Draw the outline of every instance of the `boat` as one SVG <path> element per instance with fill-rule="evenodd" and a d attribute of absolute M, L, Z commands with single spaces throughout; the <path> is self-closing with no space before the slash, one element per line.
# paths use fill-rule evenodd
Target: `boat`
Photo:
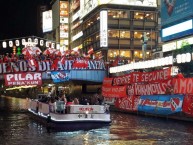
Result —
<path fill-rule="evenodd" d="M 50 127 L 59 128 L 63 127 L 69 129 L 73 129 L 69 126 L 72 126 L 76 128 L 74 129 L 81 129 L 78 127 L 82 127 L 83 129 L 97 127 L 97 126 L 110 125 L 111 121 L 109 109 L 109 107 L 107 104 L 101 105 L 64 105 L 64 101 L 57 101 L 54 103 L 50 104 L 40 100 L 41 99 L 28 99 L 29 103 L 28 111 L 34 117 L 45 124 L 46 126 Z"/>

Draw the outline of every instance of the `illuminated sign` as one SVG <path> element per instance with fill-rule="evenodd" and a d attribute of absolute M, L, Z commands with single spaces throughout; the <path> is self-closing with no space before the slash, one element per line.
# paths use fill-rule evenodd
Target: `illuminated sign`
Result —
<path fill-rule="evenodd" d="M 37 72 L 36 73 L 32 73 L 29 72 L 27 73 L 10 74 L 6 74 L 4 75 L 5 81 L 5 86 L 11 86 L 15 85 L 13 86 L 29 85 L 42 85 L 42 74 Z"/>
<path fill-rule="evenodd" d="M 164 37 L 174 34 L 185 31 L 191 29 L 192 29 L 192 20 L 188 20 L 188 21 L 183 22 L 172 26 L 167 28 L 164 28 L 162 31 L 162 37 Z"/>
<path fill-rule="evenodd" d="M 100 47 L 107 47 L 108 45 L 108 36 L 107 33 L 108 35 L 107 30 L 108 32 L 107 28 L 108 30 L 107 26 L 108 28 L 107 23 L 107 18 L 108 20 L 107 15 L 107 11 L 101 11 L 100 14 L 100 38 L 101 36 L 100 43 Z"/>
<path fill-rule="evenodd" d="M 190 16 L 193 15 L 193 11 L 192 6 L 193 8 L 193 2 L 190 0 L 161 0 L 161 24 L 162 26 L 168 24 L 172 23 L 179 20 L 179 21 L 184 20 L 182 19 Z"/>
<path fill-rule="evenodd" d="M 193 20 L 191 19 L 192 20 L 188 20 L 181 23 L 175 24 L 177 25 L 173 25 L 169 27 L 167 27 L 162 29 L 162 41 L 168 41 L 170 40 L 179 38 L 185 36 L 192 34 L 193 34 Z"/>
<path fill-rule="evenodd" d="M 193 37 L 189 37 L 191 38 L 187 38 L 177 41 L 177 48 L 181 48 L 184 44 L 193 44 Z"/>
<path fill-rule="evenodd" d="M 176 41 L 165 44 L 162 45 L 162 51 L 164 52 L 171 51 L 176 49 L 176 42 L 174 42 Z"/>
<path fill-rule="evenodd" d="M 189 37 L 187 38 L 181 39 L 177 41 L 173 41 L 162 45 L 162 51 L 165 52 L 174 50 L 182 48 L 184 45 L 188 45 L 193 44 L 193 37 Z"/>
<path fill-rule="evenodd" d="M 42 16 L 43 20 L 43 26 L 42 24 L 43 33 L 46 32 L 52 31 L 52 10 L 47 11 L 43 12 Z"/>

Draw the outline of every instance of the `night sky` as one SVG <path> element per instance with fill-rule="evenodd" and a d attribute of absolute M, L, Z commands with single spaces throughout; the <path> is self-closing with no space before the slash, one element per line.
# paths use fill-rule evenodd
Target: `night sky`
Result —
<path fill-rule="evenodd" d="M 36 25 L 37 21 L 37 6 L 41 4 L 49 4 L 51 0 L 0 0 L 0 19 L 1 17 L 0 26 L 0 40 L 15 38 L 30 36 L 35 35 L 33 36 L 37 36 L 37 29 Z"/>

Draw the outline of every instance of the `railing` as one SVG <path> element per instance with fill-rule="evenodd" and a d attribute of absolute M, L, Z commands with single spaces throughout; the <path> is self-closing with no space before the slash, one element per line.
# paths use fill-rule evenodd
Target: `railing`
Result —
<path fill-rule="evenodd" d="M 37 112 L 39 112 L 45 114 L 45 115 L 51 113 L 68 114 L 78 114 L 93 113 L 100 114 L 109 113 L 109 105 L 105 104 L 106 105 L 65 105 L 63 101 L 58 101 L 54 103 L 51 104 L 40 102 L 36 100 L 31 100 L 29 108 Z"/>

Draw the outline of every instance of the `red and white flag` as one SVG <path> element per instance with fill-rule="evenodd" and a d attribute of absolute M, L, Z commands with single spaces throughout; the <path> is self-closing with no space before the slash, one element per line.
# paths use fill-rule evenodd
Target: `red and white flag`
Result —
<path fill-rule="evenodd" d="M 90 48 L 87 53 L 89 54 L 93 54 L 94 52 L 93 48 Z"/>

